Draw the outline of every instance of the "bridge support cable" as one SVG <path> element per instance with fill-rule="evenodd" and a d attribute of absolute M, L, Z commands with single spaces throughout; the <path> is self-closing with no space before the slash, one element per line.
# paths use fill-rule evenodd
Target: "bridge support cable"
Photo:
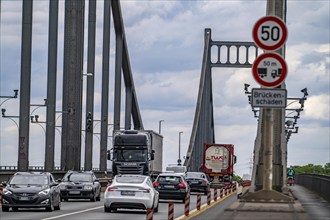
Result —
<path fill-rule="evenodd" d="M 95 47 L 96 13 L 96 0 L 89 0 L 88 29 L 88 40 L 87 63 L 87 73 L 86 100 L 86 108 L 85 139 L 85 154 L 84 169 L 87 171 L 92 169 L 93 145 L 94 117 L 94 90 L 95 68 Z"/>
<path fill-rule="evenodd" d="M 56 121 L 55 117 L 56 113 L 56 93 L 57 71 L 57 57 L 58 35 L 58 0 L 54 0 L 49 2 L 49 25 L 48 48 L 48 64 L 47 87 L 47 98 L 46 109 L 47 113 L 46 118 L 46 132 L 45 155 L 45 171 L 49 171 L 49 172 L 54 170 L 54 161 L 55 141 L 55 137 Z"/>
<path fill-rule="evenodd" d="M 184 165 L 188 167 L 188 170 L 195 170 L 190 167 L 193 167 L 192 162 L 192 155 L 195 147 L 197 143 L 197 134 L 199 126 L 200 121 L 201 123 L 200 117 L 202 109 L 202 102 L 205 89 L 205 85 L 206 75 L 207 69 L 209 69 L 210 51 L 211 33 L 211 29 L 206 29 L 204 33 L 204 46 L 203 59 L 201 73 L 199 88 L 197 101 L 192 131 L 187 152 L 184 163 Z"/>
<path fill-rule="evenodd" d="M 29 163 L 29 136 L 30 114 L 30 105 L 31 83 L 31 63 L 32 41 L 32 30 L 33 0 L 23 1 L 22 30 L 22 35 L 21 39 L 22 43 L 21 50 L 21 63 L 20 94 L 19 126 L 18 155 L 18 171 L 28 171 Z"/>
<path fill-rule="evenodd" d="M 215 143 L 213 106 L 212 85 L 212 67 L 221 67 L 244 68 L 251 68 L 253 64 L 249 62 L 250 53 L 254 51 L 254 56 L 257 57 L 260 52 L 254 42 L 244 42 L 222 41 L 212 41 L 211 36 L 211 29 L 205 29 L 204 40 L 204 47 L 202 67 L 199 88 L 197 101 L 192 131 L 188 148 L 184 163 L 184 165 L 188 167 L 188 170 L 195 171 L 199 170 L 202 163 L 203 151 L 203 143 Z M 211 47 L 215 47 L 217 50 L 215 62 L 211 60 Z M 220 58 L 222 48 L 226 49 L 226 60 L 221 62 Z M 236 53 L 236 60 L 233 62 L 230 61 L 231 53 Z M 236 50 L 232 50 L 229 48 L 236 48 Z"/>
<path fill-rule="evenodd" d="M 102 89 L 101 94 L 102 92 L 101 101 L 101 115 L 100 150 L 100 171 L 107 171 L 107 156 L 108 134 L 108 119 L 109 85 L 109 77 L 110 69 L 109 71 L 110 55 L 110 32 L 111 10 L 111 0 L 104 0 L 103 35 L 103 40 L 102 63 Z"/>
<path fill-rule="evenodd" d="M 65 17 L 64 40 L 63 84 L 63 95 L 62 112 L 68 112 L 67 114 L 63 114 L 62 117 L 61 166 L 61 170 L 80 170 L 81 164 L 81 149 L 82 107 L 82 87 L 83 67 L 84 33 L 84 19 L 85 1 L 75 0 L 65 0 Z"/>
<path fill-rule="evenodd" d="M 133 126 L 135 130 L 142 130 L 144 129 L 142 120 L 137 100 L 133 78 L 130 63 L 128 50 L 124 28 L 124 26 L 121 12 L 120 1 L 116 0 L 112 2 L 112 6 L 114 26 L 115 31 L 116 35 L 116 67 L 116 75 L 119 84 L 119 78 L 120 78 L 117 74 L 120 74 L 121 70 L 123 71 L 124 82 L 126 89 L 126 93 L 125 123 L 125 129 L 131 129 L 131 117 L 133 120 Z M 115 106 L 118 105 L 116 109 L 114 109 L 114 130 L 120 129 L 120 96 L 121 91 L 118 87 L 115 90 Z M 120 53 L 121 53 L 121 57 L 117 56 L 117 46 Z"/>

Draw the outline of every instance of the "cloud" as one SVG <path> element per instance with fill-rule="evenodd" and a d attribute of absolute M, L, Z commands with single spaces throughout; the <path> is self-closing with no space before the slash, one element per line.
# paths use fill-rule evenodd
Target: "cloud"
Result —
<path fill-rule="evenodd" d="M 307 120 L 308 119 L 325 120 L 329 121 L 330 117 L 329 116 L 330 113 L 329 108 L 330 98 L 329 94 L 321 94 L 321 95 L 309 97 L 307 101 L 305 103 L 304 118 L 305 116 Z"/>

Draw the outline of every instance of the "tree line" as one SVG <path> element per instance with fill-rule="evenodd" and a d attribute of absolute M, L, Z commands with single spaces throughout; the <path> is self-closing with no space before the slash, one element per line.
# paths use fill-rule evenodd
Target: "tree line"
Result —
<path fill-rule="evenodd" d="M 310 173 L 311 174 L 317 174 L 330 175 L 330 163 L 326 163 L 326 164 L 322 166 L 323 165 L 306 164 L 308 165 L 298 166 L 299 165 L 292 166 L 289 168 L 293 168 L 295 172 L 295 175 L 300 174 Z"/>

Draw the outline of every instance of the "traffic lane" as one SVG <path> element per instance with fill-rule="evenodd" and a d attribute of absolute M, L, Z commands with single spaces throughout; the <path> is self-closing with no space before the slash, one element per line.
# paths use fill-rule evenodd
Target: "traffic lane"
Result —
<path fill-rule="evenodd" d="M 75 212 L 92 208 L 98 207 L 103 208 L 103 202 L 101 201 L 95 202 L 91 202 L 88 200 L 70 200 L 67 202 L 62 202 L 61 205 L 61 210 L 56 210 L 52 212 L 48 212 L 43 209 L 29 209 L 23 208 L 16 211 L 4 212 L 0 212 L 1 219 L 15 220 L 30 219 L 43 219 L 52 218 L 52 217 Z"/>
<path fill-rule="evenodd" d="M 313 219 L 318 220 L 326 220 L 324 219 L 330 220 L 330 203 L 325 200 L 317 194 L 315 192 L 311 191 L 304 187 L 299 185 L 296 185 L 288 187 L 292 190 L 294 197 L 296 197 L 299 201 L 305 210 Z"/>
<path fill-rule="evenodd" d="M 88 200 L 70 200 L 67 202 L 62 202 L 61 206 L 61 210 L 51 212 L 47 212 L 43 209 L 20 209 L 15 212 L 1 212 L 1 218 L 10 220 L 33 219 L 40 219 L 44 220 L 59 219 L 133 219 L 137 220 L 141 219 L 146 219 L 146 210 L 130 210 L 120 209 L 115 213 L 108 213 L 104 212 L 104 207 L 103 196 L 100 202 L 91 202 Z M 185 204 L 178 200 L 160 200 L 159 207 L 159 212 L 154 214 L 154 219 L 168 219 L 168 203 L 173 201 L 174 205 L 174 214 L 175 218 L 184 215 L 184 210 Z M 190 211 L 196 208 L 197 195 L 194 193 L 192 193 L 190 199 Z M 202 196 L 202 204 L 206 202 L 206 196 Z"/>

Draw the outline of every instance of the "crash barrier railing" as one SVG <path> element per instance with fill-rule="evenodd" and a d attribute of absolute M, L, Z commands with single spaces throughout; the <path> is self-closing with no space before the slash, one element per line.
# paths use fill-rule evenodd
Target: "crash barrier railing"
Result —
<path fill-rule="evenodd" d="M 201 194 L 197 194 L 197 197 L 196 208 L 199 212 L 200 211 L 201 205 Z"/>
<path fill-rule="evenodd" d="M 168 207 L 168 220 L 174 220 L 174 203 L 173 202 L 169 202 Z"/>
<path fill-rule="evenodd" d="M 187 219 L 183 217 L 189 217 L 187 218 L 193 217 L 199 214 L 203 209 L 204 211 L 206 207 L 208 207 L 212 206 L 212 203 L 218 202 L 218 198 L 220 202 L 222 198 L 226 198 L 226 196 L 229 196 L 237 191 L 236 183 L 232 183 L 234 184 L 228 184 L 220 188 L 213 188 L 213 202 L 212 201 L 211 194 L 212 196 L 211 191 L 210 189 L 207 193 L 207 203 L 202 205 L 201 202 L 201 194 L 198 193 L 196 196 L 196 209 L 194 210 L 189 210 L 190 199 L 189 195 L 186 197 L 184 213 L 184 216 L 180 217 L 180 219 Z M 169 220 L 171 220 L 174 218 L 170 218 L 170 212 L 174 213 L 171 211 L 170 210 L 174 210 L 174 205 L 172 209 L 171 203 L 169 203 Z"/>
<path fill-rule="evenodd" d="M 189 212 L 190 200 L 190 194 L 187 194 L 186 198 L 185 199 L 185 215 L 188 216 L 189 216 Z"/>
<path fill-rule="evenodd" d="M 295 184 L 298 184 L 303 186 L 307 188 L 312 191 L 316 192 L 317 193 L 322 197 L 329 202 L 330 202 L 330 177 L 329 175 L 309 174 L 300 174 L 295 176 Z"/>
<path fill-rule="evenodd" d="M 211 201 L 211 193 L 210 189 L 207 193 L 207 205 L 210 205 Z"/>
<path fill-rule="evenodd" d="M 146 220 L 153 220 L 153 209 L 147 209 L 146 214 Z"/>

